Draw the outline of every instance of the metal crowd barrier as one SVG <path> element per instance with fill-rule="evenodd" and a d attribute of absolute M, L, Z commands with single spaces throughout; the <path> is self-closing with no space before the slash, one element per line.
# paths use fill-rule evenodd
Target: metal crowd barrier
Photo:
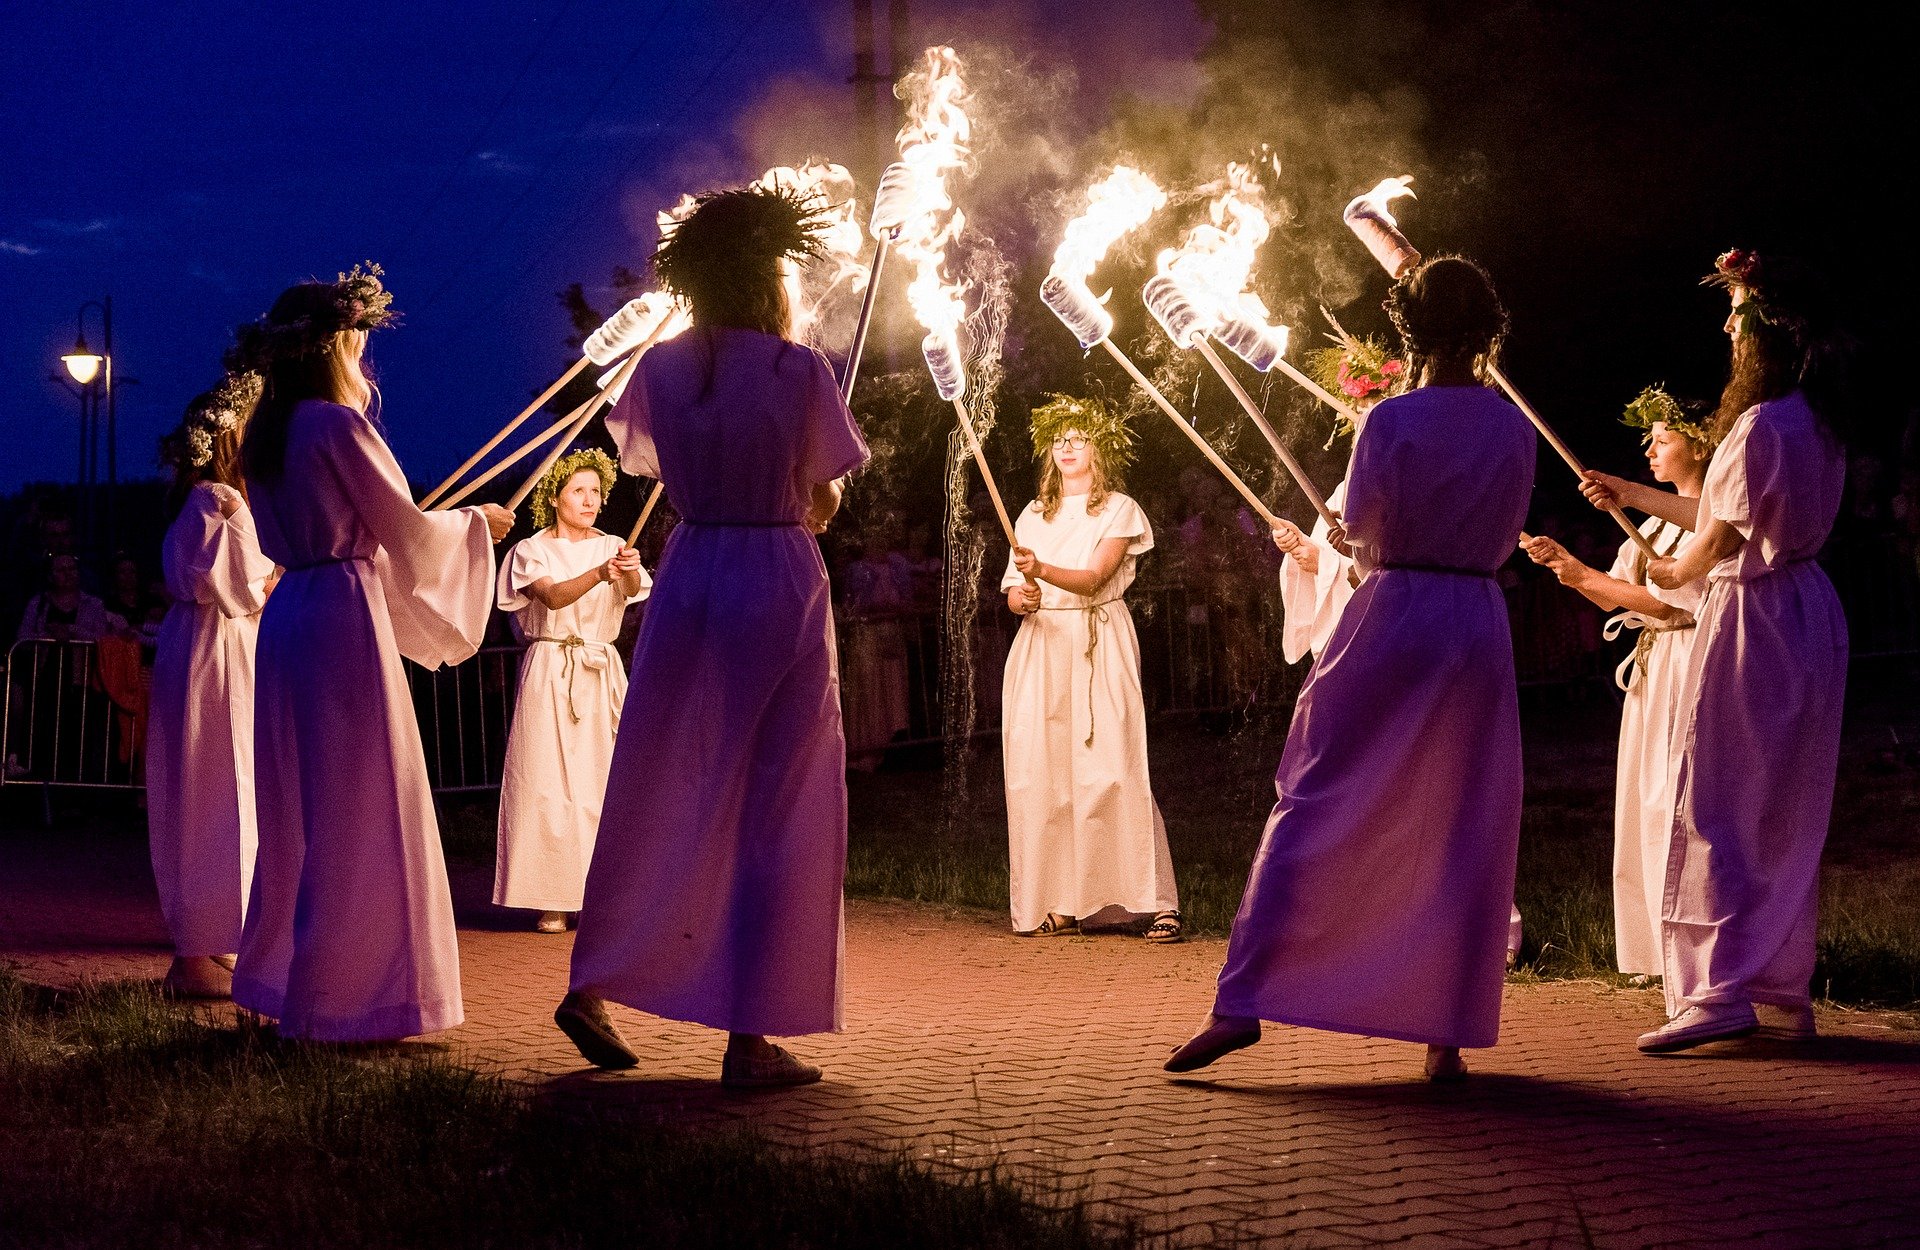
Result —
<path fill-rule="evenodd" d="M 0 785 L 29 785 L 121 790 L 144 789 L 144 708 L 117 706 L 102 680 L 97 643 L 22 638 L 6 652 L 4 706 L 0 708 L 0 742 L 4 742 L 4 764 L 0 768 Z"/>

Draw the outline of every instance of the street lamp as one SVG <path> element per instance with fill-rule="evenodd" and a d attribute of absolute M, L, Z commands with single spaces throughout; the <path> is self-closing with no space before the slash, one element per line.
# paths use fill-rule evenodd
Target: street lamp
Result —
<path fill-rule="evenodd" d="M 91 384 L 99 372 L 106 358 L 90 351 L 83 330 L 78 336 L 73 350 L 61 358 L 73 380 L 83 386 Z"/>
<path fill-rule="evenodd" d="M 93 493 L 98 481 L 98 444 L 101 402 L 104 396 L 106 412 L 107 469 L 106 534 L 109 548 L 115 540 L 115 496 L 117 492 L 117 438 L 111 296 L 81 304 L 76 317 L 77 331 L 74 349 L 60 358 L 74 384 L 81 406 L 81 418 L 78 486 L 82 496 L 83 522 L 86 543 L 93 539 Z M 99 310 L 102 323 L 104 353 L 94 353 L 87 343 L 83 323 L 89 307 Z M 57 371 L 53 379 L 65 383 Z"/>

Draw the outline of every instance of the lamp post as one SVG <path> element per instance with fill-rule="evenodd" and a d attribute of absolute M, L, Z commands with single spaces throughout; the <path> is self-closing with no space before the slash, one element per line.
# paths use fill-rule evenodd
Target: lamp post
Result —
<path fill-rule="evenodd" d="M 81 418 L 78 485 L 82 495 L 83 523 L 83 546 L 94 542 L 94 490 L 98 482 L 98 451 L 101 399 L 105 399 L 108 488 L 106 502 L 106 546 L 111 547 L 116 537 L 115 498 L 117 491 L 117 432 L 113 358 L 111 295 L 81 304 L 76 316 L 77 330 L 74 348 L 60 358 L 74 384 L 81 404 Z M 103 353 L 96 353 L 89 347 L 85 334 L 84 323 L 88 308 L 98 309 L 102 321 Z M 53 378 L 64 381 L 57 372 Z"/>

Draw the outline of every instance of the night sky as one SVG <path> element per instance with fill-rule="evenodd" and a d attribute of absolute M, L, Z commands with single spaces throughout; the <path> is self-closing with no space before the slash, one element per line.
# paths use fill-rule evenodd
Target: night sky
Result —
<path fill-rule="evenodd" d="M 212 381 L 233 324 L 259 314 L 287 283 L 371 258 L 383 262 L 406 320 L 373 347 L 392 442 L 415 480 L 433 481 L 569 362 L 568 323 L 554 293 L 576 281 L 605 309 L 614 265 L 642 263 L 662 204 L 817 152 L 859 167 L 853 131 L 851 3 L 671 0 L 432 3 L 11 6 L 0 25 L 0 294 L 0 490 L 73 475 L 76 401 L 50 378 L 81 301 L 112 292 L 121 365 L 122 478 L 153 473 L 153 442 Z M 1269 139 L 1284 156 L 1289 213 L 1270 251 L 1276 310 L 1297 318 L 1329 300 L 1375 330 L 1383 281 L 1337 223 L 1343 199 L 1388 173 L 1413 172 L 1422 197 L 1404 213 L 1417 242 L 1486 259 L 1516 315 L 1509 371 L 1600 464 L 1631 464 L 1633 438 L 1612 423 L 1621 403 L 1650 381 L 1709 398 L 1725 364 L 1714 297 L 1693 285 L 1724 246 L 1783 248 L 1824 260 L 1847 289 L 1857 325 L 1885 360 L 1910 268 L 1911 79 L 1896 62 L 1912 20 L 1867 31 L 1729 3 L 1622 6 L 1126 0 L 1092 6 L 917 1 L 909 43 L 951 42 L 999 75 L 980 179 L 960 198 L 1019 264 L 1045 258 L 1067 193 L 1123 151 L 1172 180 L 1217 176 L 1217 162 Z M 1072 367 L 1044 314 L 1025 347 L 1034 367 Z M 1896 432 L 1905 400 L 1885 406 Z"/>
<path fill-rule="evenodd" d="M 0 439 L 0 492 L 35 479 L 73 479 L 78 403 L 48 376 L 72 342 L 80 303 L 112 293 L 120 374 L 140 379 L 120 393 L 122 478 L 155 474 L 153 447 L 193 394 L 213 384 L 232 325 L 260 314 L 287 283 L 372 258 L 385 264 L 404 326 L 374 340 L 391 441 L 416 480 L 444 472 L 568 363 L 566 316 L 552 296 L 569 282 L 606 283 L 615 264 L 639 265 L 654 237 L 653 213 L 683 192 L 727 184 L 816 152 L 850 163 L 852 5 L 788 0 L 465 0 L 461 3 L 200 3 L 7 6 L 0 24 L 0 214 Z M 913 7 L 913 47 L 974 32 L 1049 58 L 1117 56 L 1121 30 L 1144 41 L 1147 64 L 1191 58 L 1207 33 L 1195 14 L 1139 0 L 1037 22 L 1038 6 L 919 2 Z M 1192 86 L 1193 71 L 1155 75 L 1177 92 Z"/>

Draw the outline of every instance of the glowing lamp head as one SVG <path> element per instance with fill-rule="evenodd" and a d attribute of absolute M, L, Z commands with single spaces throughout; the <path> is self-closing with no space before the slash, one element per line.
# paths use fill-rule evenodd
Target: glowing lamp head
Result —
<path fill-rule="evenodd" d="M 1228 317 L 1214 333 L 1220 343 L 1258 371 L 1266 373 L 1285 355 L 1289 338 L 1288 328 L 1283 325 L 1273 325 L 1247 312 Z"/>
<path fill-rule="evenodd" d="M 931 332 L 922 340 L 922 352 L 938 393 L 943 400 L 956 400 L 964 393 L 966 385 L 965 368 L 957 341 L 950 336 Z"/>
<path fill-rule="evenodd" d="M 83 334 L 77 338 L 73 351 L 63 355 L 61 359 L 71 377 L 82 386 L 92 383 L 99 373 L 104 362 L 104 357 L 90 351 Z"/>
<path fill-rule="evenodd" d="M 917 176 L 913 168 L 903 162 L 896 161 L 886 168 L 876 191 L 869 223 L 870 233 L 877 238 L 885 237 L 900 229 L 915 213 L 915 205 L 918 198 Z"/>
<path fill-rule="evenodd" d="M 1165 274 L 1159 274 L 1145 282 L 1141 294 L 1145 306 L 1176 346 L 1187 350 L 1213 330 L 1218 322 L 1200 309 L 1175 279 Z"/>
<path fill-rule="evenodd" d="M 1115 325 L 1112 316 L 1084 284 L 1050 273 L 1039 289 L 1042 301 L 1070 330 L 1083 348 L 1089 349 L 1108 337 Z"/>
<path fill-rule="evenodd" d="M 1391 201 L 1402 196 L 1413 196 L 1410 186 L 1411 175 L 1384 179 L 1367 193 L 1356 198 L 1347 205 L 1342 215 L 1345 222 L 1392 278 L 1397 280 L 1420 263 L 1422 254 L 1397 230 L 1397 221 L 1390 209 Z"/>

